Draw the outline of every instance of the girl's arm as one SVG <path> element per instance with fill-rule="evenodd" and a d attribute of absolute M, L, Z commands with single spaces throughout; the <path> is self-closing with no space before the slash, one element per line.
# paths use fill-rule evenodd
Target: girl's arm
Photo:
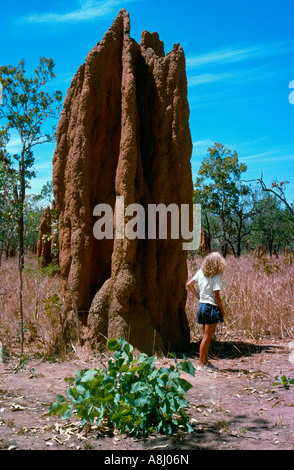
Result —
<path fill-rule="evenodd" d="M 214 296 L 216 303 L 221 311 L 221 312 L 223 316 L 223 318 L 225 314 L 222 303 L 220 296 L 220 292 L 219 290 L 215 290 L 214 292 Z"/>
<path fill-rule="evenodd" d="M 188 282 L 187 282 L 186 286 L 192 293 L 194 295 L 199 299 L 200 297 L 198 286 L 196 286 L 196 281 L 192 279 Z"/>

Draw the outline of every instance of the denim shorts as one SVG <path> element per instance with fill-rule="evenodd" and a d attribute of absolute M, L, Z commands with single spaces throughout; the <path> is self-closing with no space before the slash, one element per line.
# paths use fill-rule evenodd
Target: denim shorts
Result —
<path fill-rule="evenodd" d="M 200 324 L 213 324 L 220 323 L 224 322 L 222 314 L 218 306 L 215 306 L 211 304 L 203 303 L 199 303 L 197 311 L 197 317 L 196 322 Z"/>

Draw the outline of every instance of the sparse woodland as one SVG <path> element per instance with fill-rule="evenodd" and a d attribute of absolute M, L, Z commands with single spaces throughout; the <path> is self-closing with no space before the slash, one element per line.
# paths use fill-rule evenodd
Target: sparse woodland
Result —
<path fill-rule="evenodd" d="M 54 77 L 52 59 L 41 58 L 34 77 L 27 80 L 24 60 L 16 67 L 0 67 L 0 77 L 3 87 L 4 105 L 0 110 L 0 320 L 1 363 L 15 358 L 20 362 L 15 371 L 20 372 L 21 365 L 32 358 L 47 362 L 61 362 L 84 354 L 83 345 L 64 340 L 64 282 L 58 266 L 58 248 L 55 244 L 55 260 L 49 264 L 36 255 L 43 209 L 54 212 L 52 233 L 43 235 L 43 242 L 51 243 L 53 235 L 58 237 L 58 221 L 55 214 L 52 183 L 48 182 L 38 195 L 27 195 L 27 189 L 34 175 L 34 145 L 55 140 L 54 127 L 48 132 L 41 127 L 59 115 L 60 92 L 50 94 L 43 92 L 43 86 Z M 218 142 L 208 150 L 195 180 L 193 202 L 201 205 L 203 235 L 206 242 L 196 251 L 187 255 L 188 277 L 192 277 L 199 268 L 205 255 L 211 251 L 220 251 L 226 259 L 227 267 L 223 277 L 222 299 L 225 311 L 225 322 L 217 329 L 214 339 L 222 342 L 238 340 L 252 344 L 267 341 L 291 341 L 294 337 L 294 207 L 287 197 L 287 181 L 274 181 L 268 188 L 259 174 L 254 181 L 245 181 L 246 166 L 239 161 L 238 154 Z M 191 348 L 199 341 L 203 333 L 196 321 L 197 300 L 188 292 L 186 310 L 190 331 Z M 22 143 L 20 155 L 9 155 L 7 148 L 11 129 L 18 130 Z M 140 376 L 146 382 L 142 364 L 132 357 L 129 367 L 135 380 Z M 177 399 L 185 405 L 174 409 L 182 414 L 180 423 L 187 423 L 186 404 L 180 392 Z M 161 422 L 156 429 L 173 434 L 172 419 L 166 423 Z M 78 310 L 71 326 L 78 329 L 86 329 L 85 322 L 79 322 Z M 85 373 L 95 380 L 101 380 L 106 368 L 98 373 Z M 160 375 L 157 388 L 165 399 L 165 389 Z M 139 423 L 144 414 L 144 402 L 136 417 Z M 195 369 L 190 364 L 182 362 L 182 371 Z M 105 383 L 105 391 L 113 378 L 111 369 Z M 139 385 L 133 385 L 128 393 L 141 392 Z M 122 349 L 119 359 L 123 361 L 128 353 Z M 153 429 L 153 423 L 144 423 L 145 429 Z M 117 351 L 116 339 L 112 339 L 113 351 Z M 154 352 L 163 361 L 167 360 L 158 351 Z M 79 390 L 91 390 L 79 383 Z M 115 367 L 121 372 L 121 364 L 116 363 Z M 142 387 L 149 397 L 146 383 Z M 169 371 L 172 377 L 174 370 L 172 365 Z M 178 380 L 178 388 L 185 382 Z M 64 404 L 61 400 L 58 406 L 62 409 Z M 161 372 L 164 377 L 167 371 L 163 368 Z M 164 401 L 162 408 L 169 406 Z M 124 422 L 123 429 L 129 429 Z"/>
<path fill-rule="evenodd" d="M 0 336 L 5 354 L 37 352 L 45 357 L 67 353 L 63 340 L 62 312 L 64 301 L 58 263 L 52 263 L 47 266 L 36 258 L 40 224 L 43 210 L 47 207 L 54 211 L 52 203 L 54 198 L 52 183 L 48 182 L 38 195 L 27 194 L 30 181 L 36 176 L 33 167 L 35 159 L 34 152 L 37 145 L 54 141 L 56 123 L 60 113 L 62 96 L 60 91 L 47 92 L 47 83 L 54 79 L 54 60 L 42 57 L 33 75 L 28 76 L 23 59 L 16 67 L 4 66 L 0 67 L 0 77 L 3 90 L 3 102 L 0 110 Z M 193 202 L 201 205 L 202 228 L 206 241 L 205 247 L 200 247 L 199 253 L 190 253 L 188 257 L 189 273 L 193 272 L 200 263 L 198 256 L 213 250 L 221 251 L 228 261 L 223 297 L 227 313 L 225 329 L 251 338 L 266 337 L 292 338 L 293 334 L 293 275 L 294 225 L 293 204 L 287 198 L 287 181 L 274 181 L 269 188 L 258 174 L 255 181 L 245 181 L 247 166 L 240 161 L 237 153 L 217 141 L 207 152 L 195 180 Z M 19 155 L 10 155 L 7 149 L 12 130 L 18 133 L 22 144 Z M 196 306 L 188 295 L 187 309 L 192 337 L 195 333 L 194 319 Z M 54 234 L 58 237 L 58 221 L 54 215 Z M 45 234 L 46 242 L 50 243 L 51 234 Z"/>

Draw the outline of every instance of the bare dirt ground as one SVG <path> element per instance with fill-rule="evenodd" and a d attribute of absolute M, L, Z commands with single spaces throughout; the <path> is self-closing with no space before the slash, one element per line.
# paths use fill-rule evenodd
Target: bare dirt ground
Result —
<path fill-rule="evenodd" d="M 57 394 L 66 394 L 68 383 L 64 381 L 64 377 L 73 376 L 76 369 L 92 368 L 97 365 L 97 359 L 88 361 L 77 358 L 52 363 L 32 358 L 21 364 L 19 358 L 8 358 L 0 366 L 0 450 L 88 450 L 129 451 L 138 450 L 157 451 L 224 450 L 294 450 L 294 384 L 288 389 L 273 384 L 276 375 L 280 376 L 280 371 L 288 377 L 294 378 L 293 352 L 289 349 L 290 341 L 245 341 L 212 342 L 211 349 L 212 362 L 219 370 L 196 372 L 195 377 L 189 375 L 185 377 L 194 386 L 186 395 L 189 404 L 188 411 L 195 430 L 191 433 L 179 433 L 173 436 L 154 435 L 140 438 L 102 432 L 94 427 L 81 429 L 76 419 L 63 420 L 55 416 L 48 416 L 47 411 Z M 189 357 L 197 367 L 199 345 L 195 344 Z M 158 364 L 167 363 L 171 360 L 158 358 Z"/>

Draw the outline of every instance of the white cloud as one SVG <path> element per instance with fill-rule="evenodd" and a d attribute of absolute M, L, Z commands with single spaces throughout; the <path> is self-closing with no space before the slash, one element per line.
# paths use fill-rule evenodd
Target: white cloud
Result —
<path fill-rule="evenodd" d="M 69 83 L 71 82 L 76 72 L 65 72 L 63 73 L 58 73 L 54 81 L 54 85 L 56 88 L 56 84 Z"/>
<path fill-rule="evenodd" d="M 52 175 L 48 175 L 48 177 L 38 178 L 40 177 L 31 180 L 30 183 L 30 188 L 28 188 L 26 192 L 28 195 L 31 194 L 40 194 L 41 190 L 46 183 L 52 179 Z"/>
<path fill-rule="evenodd" d="M 260 153 L 249 155 L 247 156 L 246 154 L 243 158 L 242 156 L 242 161 L 253 160 L 256 162 L 259 161 L 263 161 L 268 160 L 270 155 L 273 155 L 273 151 L 266 151 Z"/>
<path fill-rule="evenodd" d="M 188 85 L 191 86 L 205 84 L 221 80 L 225 80 L 229 78 L 230 78 L 230 74 L 224 73 L 216 74 L 207 73 L 203 74 L 192 76 L 188 78 Z"/>
<path fill-rule="evenodd" d="M 15 132 L 11 131 L 10 139 L 6 147 L 7 151 L 11 154 L 17 154 L 21 151 L 22 147 L 22 144 L 19 135 Z"/>
<path fill-rule="evenodd" d="M 206 53 L 201 55 L 191 56 L 186 58 L 187 68 L 193 68 L 207 66 L 211 64 L 225 64 L 260 58 L 283 53 L 289 52 L 288 42 L 282 42 L 278 43 L 257 45 L 249 47 L 230 48 L 226 48 Z"/>
<path fill-rule="evenodd" d="M 40 172 L 52 172 L 52 161 L 50 160 L 46 161 L 40 161 L 34 164 L 34 167 L 35 171 Z"/>
<path fill-rule="evenodd" d="M 284 69 L 274 70 L 269 70 L 265 66 L 253 67 L 245 68 L 241 66 L 240 70 L 236 70 L 228 72 L 216 73 L 206 73 L 194 75 L 188 75 L 188 87 L 209 84 L 217 82 L 226 82 L 230 84 L 251 84 L 252 82 L 263 81 L 267 80 L 267 84 L 270 81 L 275 80 Z"/>
<path fill-rule="evenodd" d="M 291 162 L 293 165 L 294 159 L 294 155 L 290 154 L 286 155 L 281 153 L 273 155 L 273 152 L 269 151 L 268 152 L 264 152 L 259 154 L 253 155 L 246 157 L 246 156 L 241 159 L 245 161 L 249 159 L 254 159 L 255 162 L 266 162 L 270 163 L 279 162 Z M 274 156 L 269 156 L 272 155 Z"/>
<path fill-rule="evenodd" d="M 210 146 L 214 145 L 214 142 L 212 140 L 208 139 L 205 139 L 203 140 L 194 141 L 193 144 L 193 151 L 201 150 L 201 151 L 205 150 L 206 151 Z"/>
<path fill-rule="evenodd" d="M 80 8 L 74 10 L 66 13 L 57 12 L 45 13 L 33 13 L 23 18 L 24 22 L 35 23 L 67 23 L 80 22 L 85 21 L 92 20 L 99 17 L 104 17 L 111 13 L 112 13 L 113 9 L 122 2 L 119 0 L 80 0 Z"/>

